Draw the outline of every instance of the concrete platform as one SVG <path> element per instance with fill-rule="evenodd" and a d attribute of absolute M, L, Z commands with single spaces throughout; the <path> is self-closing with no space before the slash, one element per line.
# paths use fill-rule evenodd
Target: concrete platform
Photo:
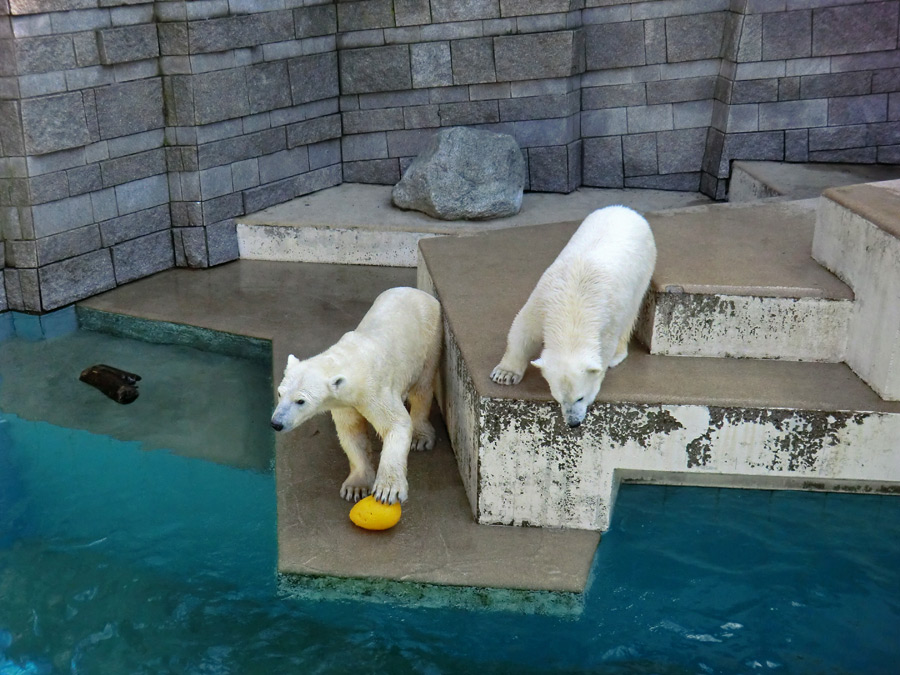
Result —
<path fill-rule="evenodd" d="M 728 201 L 733 203 L 754 201 L 769 198 L 792 199 L 806 199 L 818 197 L 827 188 L 896 179 L 900 178 L 900 167 L 891 165 L 843 164 L 821 163 L 798 163 L 759 161 L 734 161 L 728 192 Z"/>
<path fill-rule="evenodd" d="M 276 437 L 276 474 L 278 509 L 279 570 L 287 576 L 286 586 L 296 593 L 313 592 L 332 596 L 379 597 L 384 594 L 422 604 L 474 604 L 530 611 L 576 612 L 599 538 L 596 532 L 482 526 L 475 525 L 445 432 L 432 452 L 414 454 L 410 460 L 410 498 L 398 527 L 380 534 L 357 529 L 347 518 L 350 505 L 338 496 L 348 468 L 329 417 L 322 415 L 290 434 Z M 324 349 L 357 324 L 378 293 L 391 286 L 416 284 L 413 270 L 268 262 L 242 260 L 207 270 L 174 269 L 127 285 L 80 303 L 93 311 L 193 326 L 272 341 L 273 381 L 279 382 L 289 352 L 303 359 Z"/>
<path fill-rule="evenodd" d="M 844 364 L 656 356 L 634 344 L 629 359 L 608 374 L 596 403 L 579 430 L 566 427 L 542 377 L 531 367 L 520 384 L 509 388 L 492 383 L 489 374 L 504 352 L 506 331 L 545 267 L 561 249 L 575 224 L 488 233 L 472 237 L 423 240 L 418 285 L 435 293 L 445 309 L 444 414 L 473 512 L 478 522 L 606 529 L 618 485 L 622 480 L 746 487 L 897 491 L 900 487 L 900 464 L 894 458 L 900 433 L 900 404 L 883 401 Z M 753 286 L 762 280 L 750 266 L 730 269 L 742 285 Z M 831 278 L 822 294 L 844 296 L 847 290 Z M 667 255 L 666 228 L 655 223 L 662 257 Z M 661 273 L 666 278 L 668 263 L 662 262 Z"/>
<path fill-rule="evenodd" d="M 443 235 L 468 235 L 494 230 L 582 219 L 594 209 L 613 204 L 625 204 L 642 211 L 654 211 L 710 203 L 708 198 L 697 193 L 650 190 L 581 188 L 568 195 L 545 193 L 525 193 L 520 213 L 515 216 L 487 221 L 443 221 L 415 211 L 404 211 L 393 207 L 390 200 L 391 186 L 346 183 L 236 219 L 241 258 L 250 259 L 415 267 L 417 263 L 417 243 L 420 239 Z"/>

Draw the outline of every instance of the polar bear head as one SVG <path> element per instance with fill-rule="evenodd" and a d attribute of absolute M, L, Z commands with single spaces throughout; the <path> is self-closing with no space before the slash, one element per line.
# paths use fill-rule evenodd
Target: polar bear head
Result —
<path fill-rule="evenodd" d="M 271 426 L 277 431 L 289 431 L 299 426 L 315 415 L 329 409 L 331 404 L 344 384 L 344 376 L 327 373 L 321 360 L 316 358 L 301 361 L 293 355 L 289 355 L 283 378 L 278 387 L 278 401 L 271 419 Z"/>
<path fill-rule="evenodd" d="M 573 353 L 561 354 L 545 349 L 539 358 L 531 363 L 538 368 L 549 385 L 552 396 L 560 404 L 565 422 L 572 428 L 580 426 L 586 414 L 588 408 L 594 401 L 600 389 L 604 377 L 605 371 L 597 355 L 588 353 Z"/>

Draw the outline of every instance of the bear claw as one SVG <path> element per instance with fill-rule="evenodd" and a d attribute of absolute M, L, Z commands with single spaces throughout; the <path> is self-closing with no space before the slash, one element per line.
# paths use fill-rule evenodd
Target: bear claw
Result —
<path fill-rule="evenodd" d="M 350 502 L 356 502 L 369 495 L 369 490 L 367 486 L 353 486 L 343 485 L 340 492 L 342 498 Z"/>
<path fill-rule="evenodd" d="M 521 381 L 522 377 L 522 374 L 504 369 L 498 366 L 493 369 L 491 374 L 491 378 L 495 383 L 503 385 L 514 385 Z"/>

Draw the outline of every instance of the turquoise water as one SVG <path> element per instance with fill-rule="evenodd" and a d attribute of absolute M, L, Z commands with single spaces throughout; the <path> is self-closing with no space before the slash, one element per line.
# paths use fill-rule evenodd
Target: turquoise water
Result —
<path fill-rule="evenodd" d="M 249 399 L 272 388 L 265 367 L 188 350 L 79 334 L 30 344 L 13 341 L 0 344 L 0 675 L 31 673 L 455 673 L 896 673 L 900 662 L 900 497 L 631 486 L 621 488 L 613 523 L 598 549 L 582 615 L 572 618 L 452 609 L 424 609 L 349 601 L 304 601 L 279 596 L 275 580 L 275 507 L 270 431 L 250 458 L 219 450 L 214 424 L 199 424 L 189 401 L 152 403 L 173 387 L 153 391 L 147 377 L 151 365 L 194 363 L 197 375 L 227 371 Z M 137 358 L 146 378 L 140 399 L 130 406 L 116 406 L 82 383 L 68 391 L 62 377 L 43 397 L 52 402 L 42 419 L 69 419 L 57 408 L 76 396 L 75 405 L 98 405 L 91 422 L 80 429 L 40 420 L 40 395 L 29 401 L 18 379 L 47 363 L 49 354 L 91 354 L 95 340 L 105 353 Z M 126 437 L 148 413 L 190 417 L 202 453 Z M 222 417 L 239 417 L 214 383 L 203 384 Z M 247 424 L 264 424 L 269 403 L 256 410 L 235 393 Z M 99 417 L 136 416 L 129 424 Z"/>

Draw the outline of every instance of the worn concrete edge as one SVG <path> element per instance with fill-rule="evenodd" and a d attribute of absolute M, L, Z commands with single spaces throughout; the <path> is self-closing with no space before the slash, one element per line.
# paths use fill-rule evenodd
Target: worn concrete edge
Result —
<path fill-rule="evenodd" d="M 266 339 L 216 330 L 204 327 L 105 311 L 81 305 L 75 305 L 80 329 L 158 344 L 167 344 L 191 347 L 210 352 L 247 359 L 270 366 L 272 360 L 272 341 Z"/>
<path fill-rule="evenodd" d="M 829 188 L 823 192 L 822 196 L 834 202 L 865 219 L 893 237 L 900 237 L 900 181 L 896 180 Z M 891 183 L 898 186 L 897 190 L 889 188 L 884 183 Z"/>
<path fill-rule="evenodd" d="M 585 593 L 445 585 L 383 579 L 302 575 L 283 572 L 278 572 L 278 591 L 285 596 L 296 599 L 338 601 L 363 601 L 375 603 L 389 602 L 415 608 L 480 610 L 554 616 L 562 618 L 577 618 L 583 611 Z"/>
<path fill-rule="evenodd" d="M 857 494 L 877 494 L 900 495 L 900 483 L 887 481 L 881 482 L 862 482 L 851 479 L 827 478 L 804 476 L 762 476 L 742 474 L 660 471 L 624 469 L 614 469 L 615 477 L 620 484 L 637 484 L 760 490 L 792 490 L 822 492 L 835 492 Z M 723 485 L 723 481 L 727 481 L 728 485 Z"/>

